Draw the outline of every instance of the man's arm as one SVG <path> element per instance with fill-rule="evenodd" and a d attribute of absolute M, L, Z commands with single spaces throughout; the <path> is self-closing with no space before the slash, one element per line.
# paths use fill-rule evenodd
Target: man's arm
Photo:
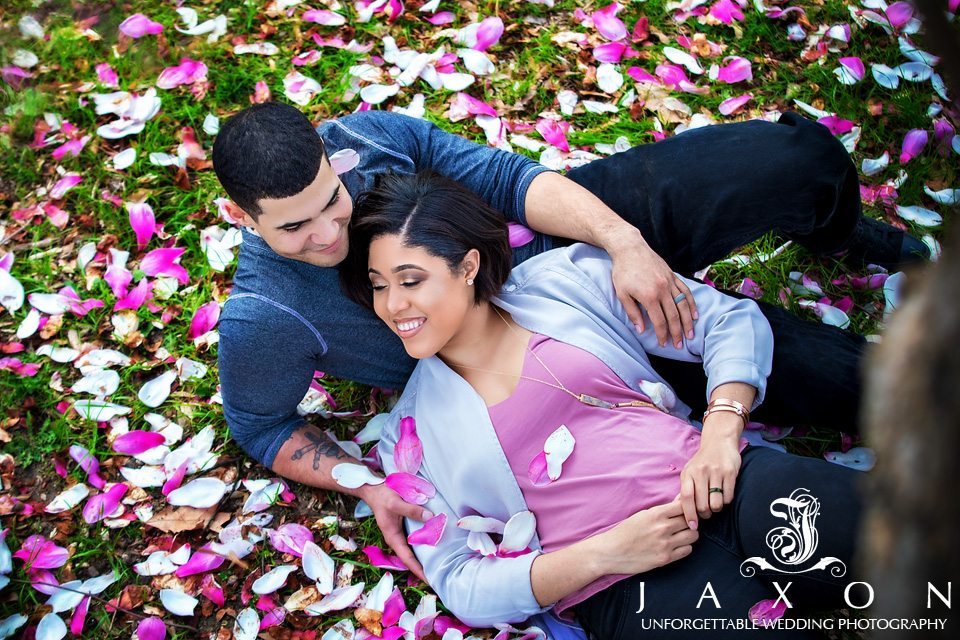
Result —
<path fill-rule="evenodd" d="M 534 178 L 526 192 L 525 207 L 527 224 L 536 231 L 588 243 L 606 250 L 613 260 L 613 280 L 617 295 L 627 312 L 629 318 L 641 334 L 646 326 L 638 303 L 645 309 L 653 325 L 658 341 L 662 346 L 668 340 L 679 349 L 684 337 L 692 338 L 697 311 L 694 297 L 686 285 L 648 245 L 638 230 L 620 217 L 593 194 L 574 182 L 556 173 L 541 173 Z M 674 301 L 679 294 L 686 296 L 679 304 Z"/>

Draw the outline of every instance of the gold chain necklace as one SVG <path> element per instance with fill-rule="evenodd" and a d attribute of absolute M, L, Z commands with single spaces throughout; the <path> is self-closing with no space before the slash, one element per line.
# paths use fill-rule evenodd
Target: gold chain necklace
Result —
<path fill-rule="evenodd" d="M 556 385 L 544 380 L 521 374 L 515 374 L 453 363 L 451 365 L 459 368 L 472 370 L 499 375 L 503 375 L 533 381 L 559 390 L 569 395 L 582 404 L 601 408 L 612 409 L 624 407 L 648 407 L 663 411 L 653 403 L 637 400 L 613 403 L 584 393 L 576 393 L 567 388 L 546 364 L 526 343 L 525 348 L 554 380 Z M 510 330 L 518 335 L 522 335 L 508 323 L 495 305 L 491 305 L 495 312 Z"/>

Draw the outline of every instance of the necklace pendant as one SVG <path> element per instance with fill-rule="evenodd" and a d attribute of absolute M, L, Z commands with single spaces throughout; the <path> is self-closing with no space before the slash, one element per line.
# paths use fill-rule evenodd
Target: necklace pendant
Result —
<path fill-rule="evenodd" d="M 578 395 L 578 399 L 581 403 L 592 406 L 609 409 L 615 407 L 614 404 L 592 396 L 582 393 Z"/>

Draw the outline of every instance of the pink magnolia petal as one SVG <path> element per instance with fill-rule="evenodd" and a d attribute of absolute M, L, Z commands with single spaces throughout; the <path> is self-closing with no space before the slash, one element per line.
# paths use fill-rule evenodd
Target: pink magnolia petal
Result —
<path fill-rule="evenodd" d="M 260 622 L 259 627 L 260 631 L 283 623 L 285 619 L 286 609 L 282 607 L 272 607 L 264 616 Z"/>
<path fill-rule="evenodd" d="M 425 503 L 436 495 L 436 489 L 430 482 L 420 477 L 409 473 L 401 472 L 396 472 L 387 476 L 385 480 L 385 484 L 399 494 L 402 499 L 408 503 L 421 505 Z"/>
<path fill-rule="evenodd" d="M 108 263 L 108 267 L 103 277 L 110 287 L 111 290 L 118 299 L 124 296 L 128 286 L 132 280 L 132 274 L 126 267 L 126 262 L 130 253 L 111 248 L 109 252 Z"/>
<path fill-rule="evenodd" d="M 852 121 L 833 115 L 829 115 L 818 118 L 817 122 L 827 127 L 834 136 L 839 136 L 847 133 L 851 131 L 855 125 Z"/>
<path fill-rule="evenodd" d="M 149 617 L 140 621 L 135 632 L 135 638 L 138 640 L 165 640 L 167 634 L 167 630 L 164 621 L 158 617 Z"/>
<path fill-rule="evenodd" d="M 187 249 L 173 247 L 156 249 L 146 254 L 140 263 L 140 269 L 152 277 L 164 276 L 177 278 L 181 284 L 188 284 L 189 276 L 184 268 L 179 265 L 179 260 Z"/>
<path fill-rule="evenodd" d="M 171 89 L 182 85 L 205 81 L 207 76 L 208 70 L 207 66 L 202 62 L 184 58 L 179 65 L 166 68 L 162 71 L 156 83 L 157 87 L 163 89 Z"/>
<path fill-rule="evenodd" d="M 658 65 L 655 70 L 655 74 L 663 84 L 676 88 L 683 84 L 690 84 L 689 78 L 682 66 L 670 63 L 664 63 Z"/>
<path fill-rule="evenodd" d="M 128 455 L 137 455 L 157 446 L 164 444 L 165 438 L 162 433 L 148 431 L 134 430 L 120 435 L 113 441 L 112 449 L 118 453 Z"/>
<path fill-rule="evenodd" d="M 774 600 L 763 600 L 758 602 L 750 608 L 748 613 L 749 617 L 755 626 L 762 627 L 772 626 L 778 620 L 783 617 L 786 611 L 786 604 L 782 599 L 778 601 Z"/>
<path fill-rule="evenodd" d="M 221 607 L 225 605 L 225 596 L 223 590 L 217 582 L 213 574 L 207 574 L 203 579 L 201 583 L 201 594 L 215 604 Z"/>
<path fill-rule="evenodd" d="M 853 307 L 854 303 L 852 298 L 849 296 L 844 296 L 833 303 L 833 306 L 848 314 Z"/>
<path fill-rule="evenodd" d="M 619 63 L 623 57 L 627 49 L 627 45 L 621 42 L 612 42 L 596 46 L 593 50 L 593 55 L 596 60 L 600 62 L 613 63 Z"/>
<path fill-rule="evenodd" d="M 757 282 L 747 277 L 743 279 L 743 280 L 736 290 L 740 293 L 755 300 L 760 299 L 763 294 L 762 290 Z"/>
<path fill-rule="evenodd" d="M 286 523 L 275 530 L 271 530 L 267 532 L 271 544 L 279 551 L 285 553 L 289 553 L 298 557 L 302 557 L 304 546 L 306 542 L 314 542 L 313 533 L 306 527 L 302 525 L 294 523 Z"/>
<path fill-rule="evenodd" d="M 618 41 L 627 37 L 627 29 L 623 21 L 615 16 L 622 6 L 615 2 L 607 6 L 594 12 L 591 16 L 595 26 L 600 34 L 611 41 Z"/>
<path fill-rule="evenodd" d="M 427 21 L 436 26 L 452 23 L 455 19 L 455 15 L 449 11 L 442 11 L 425 18 Z"/>
<path fill-rule="evenodd" d="M 740 6 L 730 0 L 720 0 L 710 8 L 709 14 L 724 24 L 730 25 L 735 21 L 743 21 L 744 15 Z"/>
<path fill-rule="evenodd" d="M 422 527 L 408 536 L 407 540 L 410 545 L 415 545 L 436 546 L 442 536 L 447 524 L 447 518 L 446 514 L 442 513 L 426 521 Z"/>
<path fill-rule="evenodd" d="M 419 471 L 423 457 L 423 445 L 416 432 L 416 424 L 413 417 L 409 416 L 400 419 L 400 436 L 394 451 L 394 463 L 399 471 L 411 474 L 415 474 Z"/>
<path fill-rule="evenodd" d="M 532 459 L 528 467 L 528 477 L 534 486 L 544 486 L 551 483 L 551 481 L 548 475 L 546 453 L 542 451 Z"/>
<path fill-rule="evenodd" d="M 163 484 L 161 490 L 162 495 L 166 496 L 181 486 L 189 466 L 189 462 L 182 462 Z"/>
<path fill-rule="evenodd" d="M 139 310 L 151 295 L 151 286 L 148 278 L 142 278 L 138 284 L 120 297 L 114 305 L 114 310 L 121 310 L 126 309 Z"/>
<path fill-rule="evenodd" d="M 656 84 L 659 84 L 660 80 L 656 77 L 640 67 L 632 66 L 627 69 L 627 74 L 633 79 L 638 82 L 644 82 Z"/>
<path fill-rule="evenodd" d="M 70 447 L 69 452 L 70 457 L 87 473 L 89 483 L 97 489 L 102 489 L 105 485 L 105 481 L 99 474 L 99 470 L 100 466 L 98 461 L 88 450 L 81 446 L 75 444 Z"/>
<path fill-rule="evenodd" d="M 491 46 L 498 42 L 504 31 L 504 22 L 498 17 L 495 16 L 484 19 L 480 24 L 476 33 L 476 43 L 471 48 L 478 51 L 485 51 Z"/>
<path fill-rule="evenodd" d="M 523 225 L 512 222 L 508 224 L 508 236 L 510 248 L 514 248 L 526 245 L 533 241 L 535 237 L 535 232 Z"/>
<path fill-rule="evenodd" d="M 89 498 L 84 506 L 82 511 L 85 522 L 89 524 L 93 524 L 110 516 L 117 510 L 121 500 L 129 488 L 124 484 L 116 484 L 105 492 L 93 496 Z"/>
<path fill-rule="evenodd" d="M 408 569 L 397 556 L 387 554 L 381 548 L 374 546 L 367 546 L 362 550 L 372 565 L 378 568 L 390 569 L 403 571 Z"/>
<path fill-rule="evenodd" d="M 150 205 L 145 202 L 134 203 L 129 202 L 125 203 L 129 216 L 129 221 L 137 239 L 138 250 L 143 250 L 147 245 L 154 234 L 156 229 L 156 223 L 154 211 Z"/>
<path fill-rule="evenodd" d="M 739 110 L 744 105 L 753 98 L 753 94 L 747 93 L 742 95 L 726 99 L 720 104 L 718 109 L 721 114 L 725 116 L 731 115 Z"/>
<path fill-rule="evenodd" d="M 913 17 L 913 5 L 909 2 L 902 1 L 896 2 L 888 6 L 885 12 L 886 16 L 889 21 L 890 25 L 896 29 L 900 29 L 910 21 Z"/>
<path fill-rule="evenodd" d="M 71 634 L 77 637 L 81 636 L 83 632 L 83 629 L 91 599 L 91 597 L 87 595 L 74 610 L 69 627 Z"/>
<path fill-rule="evenodd" d="M 311 22 L 325 26 L 339 26 L 346 24 L 346 18 L 342 15 L 329 10 L 324 10 L 310 9 L 301 14 L 301 19 L 307 22 Z"/>
<path fill-rule="evenodd" d="M 717 70 L 716 78 L 723 82 L 730 84 L 752 80 L 752 67 L 750 61 L 744 58 L 736 56 L 731 56 L 725 59 L 726 64 Z"/>
<path fill-rule="evenodd" d="M 104 86 L 110 88 L 115 88 L 119 86 L 119 83 L 117 74 L 109 63 L 98 63 L 95 68 L 99 83 Z"/>
<path fill-rule="evenodd" d="M 396 586 L 390 596 L 386 599 L 381 618 L 381 624 L 385 627 L 390 627 L 397 624 L 402 614 L 406 611 L 406 607 L 402 593 Z"/>
<path fill-rule="evenodd" d="M 329 156 L 329 160 L 331 167 L 336 175 L 341 175 L 356 168 L 360 161 L 360 156 L 354 149 L 342 149 Z"/>
<path fill-rule="evenodd" d="M 22 560 L 25 564 L 25 569 L 30 570 L 59 568 L 65 564 L 69 556 L 68 551 L 41 535 L 35 534 L 25 540 L 18 551 L 13 553 L 12 557 Z"/>
<path fill-rule="evenodd" d="M 188 333 L 188 338 L 192 340 L 208 332 L 217 324 L 220 314 L 220 305 L 215 301 L 210 301 L 200 306 L 196 311 L 191 321 Z"/>
<path fill-rule="evenodd" d="M 175 575 L 181 578 L 207 572 L 212 571 L 220 567 L 225 561 L 224 557 L 212 551 L 210 542 L 193 553 L 188 561 L 182 565 L 175 571 Z"/>
<path fill-rule="evenodd" d="M 926 145 L 928 141 L 928 134 L 926 130 L 920 129 L 913 129 L 905 135 L 902 145 L 901 153 L 899 159 L 901 164 L 905 164 L 920 153 Z"/>
<path fill-rule="evenodd" d="M 52 200 L 59 200 L 65 197 L 66 193 L 82 181 L 82 177 L 78 174 L 74 173 L 68 173 L 55 183 L 48 194 Z"/>
<path fill-rule="evenodd" d="M 493 117 L 497 117 L 497 113 L 495 109 L 484 101 L 477 99 L 470 95 L 459 91 L 455 96 L 451 103 L 451 119 L 459 119 L 467 117 L 469 115 L 487 115 Z"/>
<path fill-rule="evenodd" d="M 153 21 L 141 13 L 137 13 L 124 20 L 119 26 L 120 32 L 134 39 L 139 38 L 145 35 L 156 35 L 162 32 L 163 28 L 162 24 Z"/>
<path fill-rule="evenodd" d="M 865 71 L 865 67 L 863 61 L 858 57 L 842 57 L 838 60 L 842 65 L 850 70 L 858 80 L 863 78 Z"/>
<path fill-rule="evenodd" d="M 29 570 L 27 574 L 33 588 L 39 592 L 48 595 L 52 595 L 61 590 L 57 588 L 60 583 L 52 572 L 45 569 Z"/>
<path fill-rule="evenodd" d="M 536 129 L 546 141 L 562 151 L 566 152 L 570 152 L 570 147 L 566 137 L 565 127 L 559 122 L 553 119 L 541 118 L 536 125 Z"/>

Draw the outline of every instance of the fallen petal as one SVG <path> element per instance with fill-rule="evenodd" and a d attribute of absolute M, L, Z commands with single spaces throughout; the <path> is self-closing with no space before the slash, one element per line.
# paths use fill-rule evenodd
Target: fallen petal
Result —
<path fill-rule="evenodd" d="M 174 589 L 167 588 L 160 590 L 160 601 L 167 610 L 175 615 L 182 616 L 192 616 L 195 608 L 199 601 L 195 598 L 181 591 Z"/>
<path fill-rule="evenodd" d="M 135 635 L 136 640 L 165 640 L 167 632 L 165 624 L 159 617 L 152 616 L 141 620 L 136 628 Z"/>
<path fill-rule="evenodd" d="M 425 503 L 436 495 L 436 488 L 427 480 L 409 473 L 400 472 L 396 472 L 387 476 L 384 483 L 390 488 L 397 492 L 403 500 L 409 503 L 421 505 Z"/>
<path fill-rule="evenodd" d="M 336 589 L 318 602 L 310 605 L 303 610 L 306 614 L 314 616 L 322 615 L 331 611 L 336 611 L 341 610 L 353 604 L 362 595 L 365 585 L 362 581 L 360 583 Z"/>
<path fill-rule="evenodd" d="M 196 479 L 173 491 L 167 497 L 167 502 L 172 505 L 179 506 L 188 506 L 201 509 L 209 508 L 219 503 L 226 492 L 226 484 L 220 479 L 207 477 Z"/>
<path fill-rule="evenodd" d="M 441 513 L 426 521 L 422 527 L 408 536 L 406 541 L 411 545 L 415 545 L 436 546 L 442 536 L 446 526 L 447 520 L 446 514 Z"/>
<path fill-rule="evenodd" d="M 156 432 L 135 430 L 119 435 L 114 441 L 112 446 L 113 450 L 120 454 L 129 455 L 137 455 L 155 447 L 164 444 L 165 440 L 163 435 Z"/>
<path fill-rule="evenodd" d="M 943 220 L 941 215 L 929 209 L 919 206 L 905 206 L 895 205 L 896 214 L 903 219 L 925 227 L 933 227 L 941 225 Z"/>
<path fill-rule="evenodd" d="M 502 540 L 497 550 L 502 553 L 520 552 L 526 549 L 536 533 L 536 519 L 533 513 L 529 511 L 524 511 L 513 515 L 505 525 Z"/>
<path fill-rule="evenodd" d="M 861 471 L 868 471 L 873 468 L 876 462 L 876 456 L 872 449 L 864 447 L 858 447 L 850 449 L 846 452 L 827 452 L 824 456 L 827 461 Z"/>
<path fill-rule="evenodd" d="M 328 595 L 333 589 L 335 564 L 332 558 L 321 549 L 318 545 L 311 541 L 307 541 L 303 546 L 302 557 L 302 565 L 305 575 L 316 583 L 316 587 L 321 595 Z"/>
<path fill-rule="evenodd" d="M 331 476 L 339 485 L 349 489 L 354 489 L 364 485 L 377 485 L 384 482 L 385 478 L 374 474 L 369 468 L 364 465 L 351 463 L 342 463 L 335 466 L 331 472 Z"/>
<path fill-rule="evenodd" d="M 72 486 L 60 493 L 52 500 L 48 504 L 45 508 L 45 512 L 50 513 L 59 513 L 70 510 L 80 504 L 89 494 L 89 489 L 83 482 Z"/>
<path fill-rule="evenodd" d="M 261 595 L 273 593 L 284 585 L 289 575 L 299 568 L 295 565 L 281 565 L 268 572 L 253 582 L 251 589 L 253 592 Z"/>

